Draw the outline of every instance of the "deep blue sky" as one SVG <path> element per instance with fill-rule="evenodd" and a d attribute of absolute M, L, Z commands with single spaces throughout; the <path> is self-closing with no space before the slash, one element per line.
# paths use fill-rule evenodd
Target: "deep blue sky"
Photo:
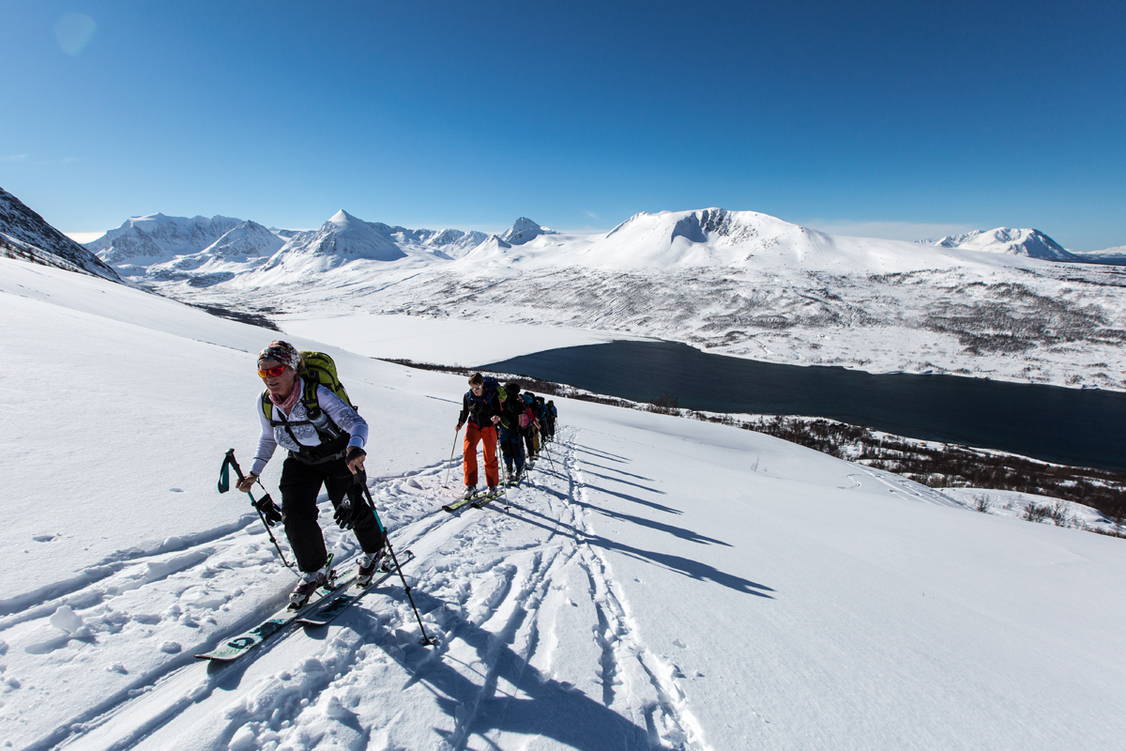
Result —
<path fill-rule="evenodd" d="M 758 210 L 834 232 L 924 236 L 959 227 L 1036 226 L 1075 250 L 1126 244 L 1126 11 L 1122 2 L 765 3 L 724 1 L 705 8 L 670 2 L 432 0 L 363 2 L 81 2 L 0 0 L 0 183 L 65 232 L 101 231 L 143 213 L 229 215 L 287 227 L 315 227 L 340 207 L 362 218 L 414 226 L 501 229 L 521 214 L 560 229 L 607 228 L 636 212 L 716 206 Z"/>

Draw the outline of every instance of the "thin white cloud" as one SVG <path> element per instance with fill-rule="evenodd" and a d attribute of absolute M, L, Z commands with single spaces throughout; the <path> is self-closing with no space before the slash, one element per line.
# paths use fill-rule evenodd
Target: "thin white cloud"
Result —
<path fill-rule="evenodd" d="M 15 153 L 11 154 L 0 154 L 0 163 L 14 163 L 18 162 L 36 166 L 67 165 L 73 164 L 82 161 L 83 157 L 76 156 L 54 157 L 39 157 L 26 153 Z"/>
<path fill-rule="evenodd" d="M 800 221 L 802 225 L 830 234 L 863 237 L 869 237 L 909 241 L 939 239 L 945 236 L 964 233 L 981 228 L 962 223 L 924 223 L 892 221 L 830 220 L 811 219 Z"/>

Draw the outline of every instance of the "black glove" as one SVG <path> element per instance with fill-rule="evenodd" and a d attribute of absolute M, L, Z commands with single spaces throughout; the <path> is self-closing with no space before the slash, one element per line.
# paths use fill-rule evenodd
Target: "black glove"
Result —
<path fill-rule="evenodd" d="M 279 508 L 272 499 L 268 493 L 254 502 L 254 506 L 260 513 L 268 526 L 282 522 L 282 516 Z"/>
<path fill-rule="evenodd" d="M 360 499 L 355 499 L 345 496 L 336 507 L 334 515 L 334 520 L 341 529 L 348 530 L 353 528 L 356 522 L 362 518 L 363 514 L 368 513 L 368 506 Z"/>

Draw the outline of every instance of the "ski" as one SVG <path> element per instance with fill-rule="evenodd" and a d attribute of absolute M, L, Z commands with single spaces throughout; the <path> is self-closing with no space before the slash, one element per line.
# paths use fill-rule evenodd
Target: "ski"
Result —
<path fill-rule="evenodd" d="M 464 496 L 453 502 L 442 506 L 442 510 L 452 513 L 471 504 L 488 493 L 488 490 L 481 490 L 468 497 Z"/>
<path fill-rule="evenodd" d="M 365 586 L 361 586 L 353 581 L 353 585 L 321 601 L 319 605 L 311 611 L 305 611 L 296 621 L 307 626 L 325 626 L 350 605 L 361 597 L 366 591 L 380 585 L 392 576 L 397 574 L 399 569 L 392 568 L 377 575 Z M 416 557 L 410 549 L 400 552 L 398 558 L 400 567 Z M 386 562 L 393 566 L 392 562 L 389 557 Z"/>
<path fill-rule="evenodd" d="M 468 505 L 476 496 L 462 498 L 452 503 L 443 505 L 442 509 L 447 512 L 452 513 Z"/>
<path fill-rule="evenodd" d="M 242 656 L 260 645 L 272 636 L 298 620 L 304 615 L 313 611 L 334 595 L 345 590 L 353 584 L 355 578 L 354 574 L 342 580 L 337 579 L 318 589 L 315 595 L 300 608 L 294 610 L 287 605 L 254 627 L 220 644 L 214 649 L 208 652 L 196 654 L 195 658 L 221 662 L 230 662 Z"/>
<path fill-rule="evenodd" d="M 498 488 L 495 492 L 483 494 L 483 497 L 479 497 L 472 501 L 470 505 L 475 508 L 481 508 L 487 504 L 503 496 L 503 489 Z"/>

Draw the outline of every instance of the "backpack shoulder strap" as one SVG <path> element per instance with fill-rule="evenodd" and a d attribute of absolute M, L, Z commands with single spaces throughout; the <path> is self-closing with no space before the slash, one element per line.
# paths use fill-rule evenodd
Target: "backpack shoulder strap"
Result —
<path fill-rule="evenodd" d="M 319 382 L 313 378 L 305 377 L 303 380 L 303 388 L 302 401 L 309 415 L 314 416 L 320 411 L 319 401 L 317 393 Z"/>
<path fill-rule="evenodd" d="M 268 390 L 264 390 L 261 395 L 260 402 L 261 409 L 268 422 L 273 422 L 273 418 L 272 409 L 273 405 L 270 399 Z"/>

